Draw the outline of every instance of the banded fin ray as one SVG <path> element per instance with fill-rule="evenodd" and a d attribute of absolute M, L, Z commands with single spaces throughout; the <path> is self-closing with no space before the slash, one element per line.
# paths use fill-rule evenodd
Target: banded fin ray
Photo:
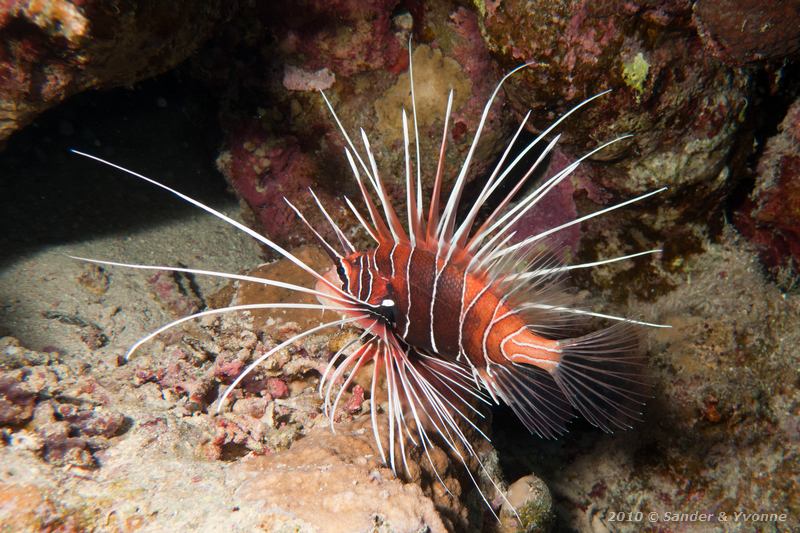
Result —
<path fill-rule="evenodd" d="M 567 425 L 575 416 L 570 404 L 564 397 L 551 376 L 544 371 L 536 367 L 525 365 L 516 365 L 510 366 L 496 365 L 488 384 L 499 398 L 509 406 L 530 432 L 546 439 L 555 439 L 568 432 Z"/>
<path fill-rule="evenodd" d="M 553 379 L 578 412 L 593 425 L 609 433 L 619 429 L 629 429 L 633 423 L 640 420 L 645 399 L 649 398 L 648 385 L 642 373 L 645 360 L 642 356 L 640 332 L 630 323 L 619 323 L 608 328 L 579 337 L 559 342 L 562 352 L 561 361 L 552 373 Z"/>

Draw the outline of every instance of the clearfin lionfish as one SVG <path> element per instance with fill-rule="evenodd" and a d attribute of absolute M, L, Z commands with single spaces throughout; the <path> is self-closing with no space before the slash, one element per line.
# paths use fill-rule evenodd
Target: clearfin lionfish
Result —
<path fill-rule="evenodd" d="M 152 179 L 89 154 L 74 152 L 118 169 L 168 191 L 245 232 L 316 278 L 315 289 L 268 279 L 197 269 L 131 264 L 76 258 L 99 264 L 192 273 L 280 287 L 317 296 L 320 304 L 272 303 L 241 305 L 205 311 L 168 323 L 131 346 L 126 358 L 144 343 L 178 324 L 208 315 L 258 309 L 313 309 L 338 311 L 340 318 L 303 331 L 274 347 L 249 365 L 223 393 L 219 406 L 244 377 L 274 353 L 307 336 L 333 326 L 356 325 L 364 332 L 334 355 L 318 384 L 331 425 L 339 400 L 358 372 L 372 363 L 372 398 L 380 381 L 385 383 L 388 427 L 381 428 L 373 405 L 371 416 L 376 446 L 384 462 L 397 472 L 396 456 L 406 463 L 406 445 L 421 446 L 430 462 L 429 448 L 441 443 L 463 461 L 476 454 L 463 429 L 465 423 L 485 437 L 469 417 L 476 414 L 475 401 L 506 403 L 530 431 L 546 439 L 559 437 L 576 411 L 604 431 L 627 428 L 637 418 L 645 395 L 642 391 L 642 357 L 637 326 L 663 326 L 570 307 L 560 290 L 565 273 L 658 252 L 654 250 L 566 267 L 541 249 L 547 238 L 565 228 L 645 199 L 666 189 L 659 189 L 605 208 L 534 235 L 515 237 L 513 226 L 583 161 L 626 135 L 603 144 L 518 198 L 524 184 L 556 145 L 559 135 L 552 137 L 528 169 L 487 217 L 481 219 L 480 210 L 527 154 L 540 145 L 564 119 L 605 92 L 582 101 L 545 130 L 505 164 L 530 116 L 529 112 L 461 221 L 457 215 L 474 153 L 493 102 L 505 81 L 525 64 L 504 76 L 485 105 L 472 143 L 444 206 L 440 207 L 453 90 L 449 93 L 437 169 L 427 211 L 423 209 L 421 165 L 412 65 L 410 63 L 411 125 L 405 109 L 401 112 L 405 151 L 406 227 L 388 195 L 365 130 L 360 129 L 360 148 L 348 135 L 326 95 L 321 94 L 346 142 L 345 155 L 359 188 L 367 217 L 346 197 L 346 203 L 374 243 L 373 249 L 357 250 L 311 190 L 311 196 L 337 236 L 338 247 L 325 240 L 294 205 L 288 204 L 322 244 L 335 265 L 326 273 L 317 272 L 280 245 L 218 211 Z M 596 317 L 616 322 L 612 327 L 570 338 L 575 318 Z M 409 128 L 414 127 L 416 147 L 413 165 Z"/>

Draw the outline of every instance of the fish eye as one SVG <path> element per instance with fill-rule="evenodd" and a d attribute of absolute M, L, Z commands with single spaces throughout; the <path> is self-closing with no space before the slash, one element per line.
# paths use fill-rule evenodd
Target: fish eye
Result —
<path fill-rule="evenodd" d="M 395 301 L 391 299 L 387 298 L 382 300 L 376 308 L 375 313 L 381 317 L 388 324 L 392 326 L 396 325 L 396 320 L 395 311 L 396 313 Z"/>

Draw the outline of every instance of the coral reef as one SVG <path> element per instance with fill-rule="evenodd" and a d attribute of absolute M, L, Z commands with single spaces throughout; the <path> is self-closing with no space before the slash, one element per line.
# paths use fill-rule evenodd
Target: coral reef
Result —
<path fill-rule="evenodd" d="M 128 85 L 172 68 L 191 54 L 209 36 L 226 9 L 224 2 L 185 0 L 168 4 L 153 0 L 131 4 L 121 4 L 90 0 L 85 1 L 55 0 L 51 2 L 24 0 L 5 2 L 0 7 L 0 32 L 2 43 L 0 47 L 0 143 L 31 121 L 41 112 L 86 89 Z"/>
<path fill-rule="evenodd" d="M 786 296 L 762 277 L 754 251 L 728 227 L 720 244 L 708 244 L 706 252 L 687 260 L 692 282 L 677 283 L 674 290 L 650 303 L 634 303 L 631 312 L 656 312 L 673 328 L 649 334 L 650 366 L 655 389 L 642 423 L 628 433 L 601 437 L 579 426 L 573 436 L 559 445 L 543 443 L 535 452 L 520 434 L 506 446 L 504 435 L 495 441 L 503 458 L 521 471 L 535 471 L 544 479 L 551 490 L 560 522 L 580 531 L 616 530 L 621 531 L 704 531 L 724 526 L 721 512 L 732 526 L 754 531 L 763 525 L 732 518 L 734 513 L 773 513 L 784 518 L 770 522 L 780 532 L 797 528 L 799 437 L 797 422 L 800 405 L 798 387 L 797 322 L 800 318 L 800 299 L 797 294 Z M 695 511 L 715 514 L 711 524 L 698 522 L 668 523 L 669 513 Z"/>
<path fill-rule="evenodd" d="M 96 381 L 75 379 L 82 366 L 78 361 L 72 361 L 71 367 L 63 363 L 57 353 L 44 353 L 27 350 L 14 338 L 5 337 L 0 340 L 0 433 L 9 446 L 38 454 L 45 461 L 55 466 L 68 465 L 89 468 L 97 466 L 95 453 L 109 446 L 109 440 L 120 432 L 125 424 L 123 415 L 104 406 L 108 401 L 108 396 Z"/>
<path fill-rule="evenodd" d="M 331 433 L 329 419 L 321 415 L 317 383 L 330 355 L 358 333 L 345 329 L 322 332 L 275 354 L 235 390 L 219 415 L 215 415 L 221 391 L 246 365 L 282 340 L 320 319 L 320 314 L 290 315 L 276 311 L 269 314 L 210 317 L 168 333 L 140 347 L 127 364 L 101 364 L 109 355 L 105 346 L 96 366 L 87 365 L 83 342 L 75 334 L 64 353 L 31 351 L 12 338 L 3 338 L 0 380 L 0 422 L 3 444 L 0 453 L 3 463 L 18 466 L 0 474 L 7 505 L 16 505 L 25 512 L 0 515 L 0 527 L 21 530 L 67 524 L 77 529 L 142 527 L 154 529 L 209 528 L 216 524 L 235 524 L 235 531 L 248 531 L 257 526 L 273 532 L 297 527 L 309 531 L 330 531 L 334 522 L 341 531 L 368 530 L 376 526 L 386 531 L 447 531 L 476 529 L 488 513 L 460 462 L 443 449 L 429 447 L 432 464 L 418 449 L 409 455 L 409 471 L 398 479 L 381 461 L 373 440 L 369 410 L 378 409 L 384 418 L 386 408 L 365 393 L 365 388 L 356 382 L 346 393 L 335 419 L 336 433 Z M 264 300 L 248 283 L 225 285 L 204 299 L 217 305 Z M 107 288 L 102 296 L 108 304 L 126 307 L 131 299 L 117 291 L 125 280 L 106 272 Z M 288 260 L 260 266 L 259 273 L 290 280 L 304 276 Z M 181 507 L 196 485 L 205 487 L 209 497 L 203 512 L 190 509 L 166 513 L 166 508 Z M 175 291 L 155 291 L 147 309 L 172 314 L 175 310 Z M 475 446 L 492 476 L 501 476 L 490 445 Z M 306 248 L 297 251 L 300 256 L 322 268 L 324 256 L 318 249 Z M 73 284 L 74 297 L 98 298 L 94 285 Z M 82 498 L 55 495 L 47 488 L 61 484 Z M 116 332 L 109 330 L 109 345 L 117 354 L 124 348 Z M 37 461 L 51 465 L 46 474 L 38 473 Z M 74 280 L 87 278 L 87 270 L 78 268 Z M 78 476 L 53 467 L 68 465 Z M 495 500 L 490 483 L 481 488 Z M 284 301 L 298 300 L 297 295 L 282 295 Z M 152 283 L 147 275 L 140 282 L 145 288 Z M 135 493 L 135 506 L 125 504 Z"/>
<path fill-rule="evenodd" d="M 185 91 L 204 90 L 202 130 L 219 121 L 221 138 L 181 139 L 165 126 L 189 109 L 179 105 L 167 119 L 167 98 L 147 92 L 159 111 L 146 126 L 111 107 L 80 107 L 12 137 L 0 165 L 11 192 L 0 197 L 10 227 L 0 238 L 0 530 L 40 531 L 127 530 L 427 531 L 681 531 L 688 529 L 797 530 L 800 511 L 798 356 L 800 309 L 795 274 L 800 255 L 797 185 L 800 105 L 795 91 L 799 25 L 791 2 L 633 1 L 407 1 L 197 2 L 117 4 L 61 1 L 7 1 L 0 9 L 0 142 L 50 107 L 85 89 L 127 85 L 171 68 L 191 55 L 176 75 Z M 592 261 L 663 245 L 663 254 L 574 273 L 580 289 L 574 299 L 588 308 L 672 325 L 646 336 L 654 390 L 641 424 L 625 434 L 604 435 L 579 422 L 557 443 L 535 439 L 499 409 L 480 428 L 493 436 L 491 445 L 477 438 L 479 456 L 521 518 L 485 478 L 478 481 L 501 522 L 495 521 L 452 450 L 431 448 L 436 474 L 420 450 L 410 451 L 409 471 L 395 479 L 373 447 L 369 413 L 385 416 L 385 406 L 359 378 L 344 392 L 332 434 L 316 387 L 331 355 L 359 334 L 347 328 L 318 332 L 274 354 L 235 389 L 217 415 L 221 394 L 251 362 L 296 333 L 323 322 L 331 315 L 307 311 L 262 311 L 209 317 L 181 325 L 141 346 L 127 363 L 123 355 L 134 342 L 165 323 L 200 309 L 261 302 L 315 302 L 273 287 L 221 282 L 160 270 L 145 273 L 76 263 L 66 254 L 234 272 L 308 285 L 314 280 L 285 260 L 259 265 L 265 252 L 215 221 L 155 201 L 126 182 L 94 192 L 107 171 L 65 160 L 67 136 L 98 147 L 115 160 L 109 132 L 128 129 L 159 131 L 157 152 L 137 153 L 152 134 L 128 148 L 146 170 L 154 158 L 175 170 L 176 189 L 202 191 L 204 201 L 261 230 L 322 272 L 331 265 L 327 256 L 306 243 L 311 237 L 282 197 L 292 201 L 326 237 L 330 230 L 306 189 L 311 186 L 357 246 L 366 244 L 341 196 L 357 194 L 342 137 L 318 91 L 324 90 L 360 152 L 364 127 L 391 195 L 402 193 L 405 179 L 401 110 L 411 113 L 407 48 L 411 37 L 418 119 L 408 134 L 421 142 L 421 176 L 427 197 L 435 171 L 448 89 L 455 91 L 445 164 L 447 186 L 454 180 L 471 142 L 485 102 L 503 72 L 531 60 L 499 93 L 468 173 L 473 195 L 525 112 L 534 111 L 522 144 L 583 98 L 612 89 L 563 124 L 561 142 L 546 161 L 549 176 L 603 142 L 625 133 L 635 134 L 596 154 L 515 225 L 518 239 L 664 184 L 671 188 L 651 202 L 562 231 L 555 242 L 566 261 Z M 197 170 L 213 158 L 242 206 L 211 198 L 213 189 Z M 667 523 L 668 513 L 714 512 L 715 523 Z M 748 197 L 733 213 L 740 239 L 720 214 L 732 203 L 731 190 Z M 782 519 L 733 519 L 736 513 L 774 513 Z M 782 273 L 779 286 L 762 276 L 762 263 Z M 181 145 L 206 142 L 186 159 L 175 155 Z M 96 115 L 106 115 L 112 125 L 94 131 Z M 777 110 L 781 115 L 760 121 L 757 115 Z"/>
<path fill-rule="evenodd" d="M 730 159 L 753 85 L 748 71 L 723 64 L 707 51 L 693 24 L 690 1 L 649 2 L 606 0 L 597 2 L 484 2 L 480 20 L 487 45 L 508 66 L 530 61 L 532 65 L 510 80 L 506 91 L 510 105 L 520 114 L 533 109 L 531 128 L 539 132 L 580 101 L 610 89 L 609 93 L 595 100 L 564 125 L 560 156 L 572 162 L 600 144 L 625 134 L 633 135 L 602 150 L 584 164 L 580 181 L 589 183 L 603 195 L 574 194 L 578 212 L 587 212 L 616 199 L 666 186 L 670 189 L 659 196 L 658 216 L 652 216 L 652 203 L 620 212 L 611 221 L 601 220 L 583 226 L 583 261 L 633 251 L 616 243 L 632 241 L 628 235 L 620 237 L 620 231 L 635 227 L 640 239 L 673 237 L 677 228 L 684 234 L 683 240 L 694 240 L 707 232 L 707 224 L 720 215 L 730 172 Z"/>
<path fill-rule="evenodd" d="M 237 42 L 228 38 L 215 40 L 196 68 L 211 83 L 220 83 L 221 74 L 234 77 L 225 88 L 231 95 L 221 117 L 226 140 L 217 165 L 254 214 L 250 218 L 276 242 L 295 246 L 310 239 L 310 235 L 294 228 L 295 213 L 284 203 L 283 196 L 299 207 L 313 203 L 306 189 L 312 185 L 335 219 L 349 228 L 356 222 L 341 200 L 342 193 L 353 195 L 357 191 L 344 153 L 346 144 L 317 89 L 324 89 L 344 127 L 365 158 L 359 127 L 364 127 L 389 193 L 396 196 L 404 191 L 405 167 L 401 121 L 402 108 L 409 114 L 411 140 L 415 139 L 409 88 L 407 40 L 413 30 L 418 130 L 420 143 L 422 180 L 427 196 L 432 186 L 442 135 L 448 90 L 455 90 L 445 166 L 447 183 L 452 183 L 467 152 L 484 105 L 501 74 L 481 41 L 477 17 L 473 12 L 450 2 L 420 4 L 412 17 L 408 12 L 393 14 L 397 2 L 362 3 L 350 2 L 332 4 L 311 1 L 303 3 L 303 17 L 298 17 L 297 7 L 263 6 L 237 22 L 245 25 Z M 481 175 L 500 151 L 510 123 L 508 114 L 502 113 L 502 92 L 488 116 L 482 142 L 478 145 L 469 178 Z M 263 64 L 255 71 L 231 73 L 225 62 L 233 50 L 245 49 L 262 55 Z M 315 208 L 307 211 L 310 223 L 328 236 L 330 229 Z M 265 56 L 263 40 L 271 35 L 276 43 Z"/>

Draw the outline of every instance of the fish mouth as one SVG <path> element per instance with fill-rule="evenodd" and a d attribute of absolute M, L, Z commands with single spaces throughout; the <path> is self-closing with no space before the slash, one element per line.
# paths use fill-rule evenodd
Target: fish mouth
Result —
<path fill-rule="evenodd" d="M 331 312 L 334 312 L 348 318 L 353 318 L 357 316 L 364 315 L 365 310 L 356 304 L 348 304 L 343 301 L 341 289 L 338 292 L 334 287 L 341 287 L 342 283 L 337 272 L 336 267 L 332 267 L 322 275 L 324 279 L 319 279 L 314 286 L 315 290 L 322 294 L 317 294 L 317 299 L 321 305 L 331 308 Z M 355 323 L 360 327 L 364 329 L 374 327 L 376 320 L 373 318 L 359 319 Z"/>

